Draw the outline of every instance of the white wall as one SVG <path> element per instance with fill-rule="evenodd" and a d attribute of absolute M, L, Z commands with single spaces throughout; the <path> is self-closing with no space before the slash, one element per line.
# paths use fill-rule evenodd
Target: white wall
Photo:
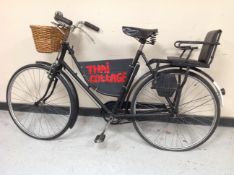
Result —
<path fill-rule="evenodd" d="M 81 35 L 74 37 L 73 43 L 80 48 L 76 49 L 80 61 L 116 58 L 124 58 L 133 57 L 139 44 L 133 39 L 124 35 L 121 30 L 121 25 L 135 26 L 145 28 L 159 28 L 159 33 L 156 46 L 146 46 L 145 52 L 148 57 L 152 57 L 165 58 L 169 55 L 175 55 L 179 53 L 173 46 L 174 41 L 179 39 L 190 40 L 202 40 L 208 31 L 214 29 L 222 29 L 221 44 L 218 48 L 216 56 L 210 70 L 205 70 L 212 75 L 221 87 L 225 87 L 227 94 L 225 97 L 225 106 L 222 110 L 222 116 L 234 116 L 234 110 L 232 102 L 234 98 L 233 82 L 234 52 L 233 29 L 234 31 L 234 12 L 233 14 L 234 1 L 230 0 L 188 0 L 123 0 L 100 0 L 96 1 L 86 0 L 71 0 L 67 1 L 63 0 L 58 0 L 54 1 L 50 0 L 1 0 L 0 7 L 1 32 L 0 53 L 1 64 L 0 67 L 0 101 L 5 101 L 5 95 L 7 83 L 14 71 L 23 65 L 40 60 L 53 61 L 55 54 L 40 54 L 35 51 L 30 29 L 28 25 L 33 24 L 49 25 L 53 18 L 54 12 L 59 9 L 66 16 L 74 21 L 81 20 L 87 20 L 101 27 L 102 32 L 98 34 L 89 30 L 91 35 L 95 38 L 96 44 L 92 44 L 87 37 Z M 87 101 L 86 95 L 82 93 L 80 95 L 81 106 L 93 106 L 92 101 Z M 143 68 L 140 73 L 144 73 Z"/>

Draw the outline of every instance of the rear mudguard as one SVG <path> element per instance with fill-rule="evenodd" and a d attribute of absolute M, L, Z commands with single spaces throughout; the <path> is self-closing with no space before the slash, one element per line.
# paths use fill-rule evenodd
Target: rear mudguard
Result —
<path fill-rule="evenodd" d="M 222 91 L 218 85 L 210 75 L 209 75 L 205 72 L 200 69 L 191 67 L 190 69 L 193 73 L 201 75 L 207 79 L 205 80 L 207 80 L 212 83 L 213 87 L 216 89 L 220 102 L 221 106 L 225 105 L 224 104 L 223 97 L 224 93 L 223 95 Z M 134 88 L 135 90 L 137 86 L 146 78 L 152 75 L 152 73 L 151 72 L 147 72 L 141 76 L 132 86 L 130 90 L 126 99 L 127 102 L 131 101 L 130 99 L 132 96 L 134 92 Z M 181 69 L 178 67 L 169 65 L 165 65 L 158 68 L 160 69 L 157 71 L 161 71 L 169 69 Z"/>
<path fill-rule="evenodd" d="M 74 115 L 71 116 L 71 120 L 69 126 L 69 128 L 72 128 L 74 125 L 77 119 L 78 114 L 79 110 L 79 101 L 76 89 L 73 82 L 72 81 L 68 75 L 63 71 L 61 71 L 61 74 L 65 79 L 71 86 L 74 99 L 76 104 L 77 104 L 77 108 L 74 114 Z M 41 61 L 36 61 L 36 64 L 40 64 L 50 67 L 51 65 L 52 64 L 47 62 Z"/>

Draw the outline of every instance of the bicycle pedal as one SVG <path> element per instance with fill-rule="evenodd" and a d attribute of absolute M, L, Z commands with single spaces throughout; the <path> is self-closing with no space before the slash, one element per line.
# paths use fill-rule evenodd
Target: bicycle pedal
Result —
<path fill-rule="evenodd" d="M 104 141 L 105 139 L 105 134 L 103 133 L 99 134 L 101 135 L 97 135 L 94 141 L 96 143 L 100 143 Z"/>

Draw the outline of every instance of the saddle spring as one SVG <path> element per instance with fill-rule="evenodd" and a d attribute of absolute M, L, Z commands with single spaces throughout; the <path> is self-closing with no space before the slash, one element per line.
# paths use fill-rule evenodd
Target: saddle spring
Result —
<path fill-rule="evenodd" d="M 147 39 L 146 44 L 150 44 L 154 45 L 156 42 L 156 35 L 157 35 L 155 31 L 151 36 Z"/>

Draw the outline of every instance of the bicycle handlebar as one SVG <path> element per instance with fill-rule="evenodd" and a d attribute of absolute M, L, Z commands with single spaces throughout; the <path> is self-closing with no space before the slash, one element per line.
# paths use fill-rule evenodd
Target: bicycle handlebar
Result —
<path fill-rule="evenodd" d="M 73 24 L 73 22 L 67 18 L 64 17 L 62 12 L 58 11 L 55 13 L 54 19 L 56 20 L 56 21 L 61 23 L 61 22 L 69 26 L 72 26 Z M 81 22 L 82 24 L 88 28 L 89 28 L 97 32 L 101 31 L 100 30 L 100 28 L 96 26 L 95 25 L 90 23 L 91 22 L 84 21 L 86 22 Z M 73 26 L 76 27 L 78 26 Z"/>
<path fill-rule="evenodd" d="M 93 43 L 95 43 L 93 38 L 84 30 L 82 29 L 80 25 L 83 25 L 97 32 L 101 31 L 100 30 L 100 28 L 86 21 L 82 22 L 83 21 L 78 21 L 77 23 L 73 25 L 73 22 L 70 20 L 64 17 L 63 18 L 63 13 L 59 11 L 58 10 L 55 14 L 54 18 L 57 23 L 53 22 L 50 23 L 54 24 L 60 31 L 60 32 L 64 34 L 60 29 L 60 27 L 61 27 L 69 28 L 71 33 L 72 32 L 77 28 L 79 29 L 87 35 Z M 69 38 L 69 34 L 67 38 Z"/>
<path fill-rule="evenodd" d="M 86 21 L 83 23 L 86 27 L 87 27 L 97 32 L 101 31 L 100 30 L 100 28 L 96 26 L 95 25 L 90 23 Z"/>
<path fill-rule="evenodd" d="M 63 18 L 63 13 L 59 11 L 55 13 L 54 19 L 59 22 L 62 22 L 70 26 L 74 23 L 70 20 L 64 17 Z"/>

